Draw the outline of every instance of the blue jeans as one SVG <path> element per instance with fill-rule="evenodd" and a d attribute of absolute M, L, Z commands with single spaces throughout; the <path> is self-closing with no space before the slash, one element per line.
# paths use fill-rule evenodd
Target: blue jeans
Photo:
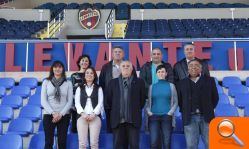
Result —
<path fill-rule="evenodd" d="M 151 149 L 156 149 L 161 148 L 162 145 L 160 144 L 159 143 L 159 142 L 161 135 L 159 134 L 163 134 L 162 135 L 161 141 L 163 142 L 163 144 L 164 149 L 169 149 L 170 147 L 171 138 L 172 126 L 172 116 L 166 115 L 166 114 L 164 115 L 153 115 L 149 117 L 149 123 L 150 135 L 151 145 Z"/>
<path fill-rule="evenodd" d="M 204 117 L 200 115 L 192 115 L 191 118 L 191 120 L 189 124 L 184 126 L 184 131 L 187 145 L 187 149 L 198 149 L 198 145 L 200 136 L 200 134 L 205 145 L 205 148 L 208 149 L 209 135 L 209 125 L 208 123 L 204 121 Z"/>

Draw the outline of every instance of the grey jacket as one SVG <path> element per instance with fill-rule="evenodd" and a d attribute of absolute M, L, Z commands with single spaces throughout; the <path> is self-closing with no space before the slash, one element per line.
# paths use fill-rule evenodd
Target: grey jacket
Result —
<path fill-rule="evenodd" d="M 58 112 L 64 116 L 66 114 L 68 114 L 70 109 L 72 105 L 73 99 L 73 90 L 72 83 L 69 81 L 65 81 L 60 87 L 61 93 L 61 97 L 60 102 L 56 101 L 55 96 L 54 98 L 55 93 L 54 91 L 55 89 L 53 85 L 50 80 L 45 79 L 42 84 L 41 95 L 41 105 L 43 106 L 44 110 L 44 114 L 51 114 L 54 112 Z"/>

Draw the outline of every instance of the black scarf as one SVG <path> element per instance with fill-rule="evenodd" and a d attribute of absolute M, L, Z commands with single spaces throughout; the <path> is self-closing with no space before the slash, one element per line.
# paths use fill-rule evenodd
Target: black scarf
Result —
<path fill-rule="evenodd" d="M 60 102 L 61 94 L 60 86 L 61 86 L 66 79 L 62 77 L 58 79 L 57 80 L 54 76 L 51 81 L 55 88 L 55 92 L 54 90 L 55 94 L 54 96 L 55 96 L 56 101 Z"/>

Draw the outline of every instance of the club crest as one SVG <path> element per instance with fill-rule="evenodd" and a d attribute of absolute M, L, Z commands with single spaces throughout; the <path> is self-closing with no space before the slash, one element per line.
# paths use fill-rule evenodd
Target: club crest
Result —
<path fill-rule="evenodd" d="M 79 10 L 79 21 L 82 27 L 86 29 L 94 29 L 98 24 L 100 20 L 100 11 L 96 9 L 88 8 L 87 9 L 83 9 Z"/>

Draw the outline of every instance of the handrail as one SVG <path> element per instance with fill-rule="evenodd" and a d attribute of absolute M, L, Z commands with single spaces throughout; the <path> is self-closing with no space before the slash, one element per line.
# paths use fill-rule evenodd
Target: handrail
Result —
<path fill-rule="evenodd" d="M 105 37 L 107 40 L 110 36 L 111 37 L 113 31 L 113 27 L 115 19 L 114 20 L 115 16 L 115 11 L 114 10 L 116 9 L 112 9 L 109 14 L 107 19 L 105 23 Z"/>
<path fill-rule="evenodd" d="M 58 31 L 60 32 L 63 25 L 64 25 L 65 21 L 64 18 L 65 20 L 65 8 L 64 10 L 51 20 L 47 25 L 47 38 L 55 37 L 55 36 Z"/>

